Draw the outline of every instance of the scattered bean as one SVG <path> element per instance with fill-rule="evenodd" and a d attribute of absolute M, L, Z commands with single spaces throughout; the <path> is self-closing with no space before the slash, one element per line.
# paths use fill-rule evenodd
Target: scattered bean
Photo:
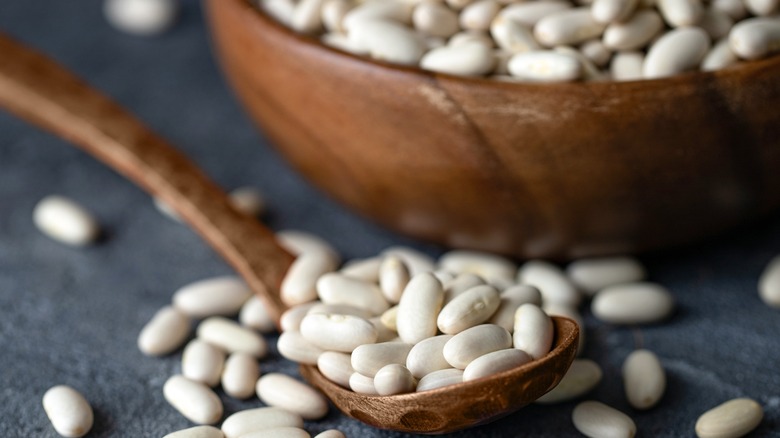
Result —
<path fill-rule="evenodd" d="M 168 354 L 177 349 L 182 345 L 189 335 L 191 327 L 189 318 L 185 315 L 171 306 L 167 306 L 160 309 L 146 325 L 142 329 L 138 338 L 137 344 L 142 353 L 152 356 L 160 356 Z"/>
<path fill-rule="evenodd" d="M 223 413 L 223 406 L 221 401 L 217 395 L 208 387 L 202 383 L 190 380 L 183 376 L 179 375 L 174 375 L 167 380 L 163 387 L 164 398 L 180 413 L 189 420 L 197 424 L 213 424 L 219 421 Z"/>
<path fill-rule="evenodd" d="M 753 400 L 748 398 L 738 398 L 726 402 L 702 414 L 696 422 L 695 429 L 697 436 L 701 438 L 735 438 L 743 436 L 755 429 L 761 422 L 763 418 L 763 410 L 760 404 Z"/>
<path fill-rule="evenodd" d="M 92 243 L 98 237 L 100 230 L 98 223 L 88 211 L 75 202 L 62 196 L 50 195 L 38 202 L 34 208 L 33 215 L 33 220 L 38 229 L 51 238 L 66 244 L 74 246 L 85 246 Z"/>
<path fill-rule="evenodd" d="M 251 432 L 282 427 L 295 427 L 300 428 L 304 427 L 304 422 L 302 417 L 298 414 L 288 410 L 276 407 L 264 407 L 239 411 L 226 418 L 222 424 L 221 429 L 226 438 L 237 438 Z"/>
<path fill-rule="evenodd" d="M 328 406 L 323 396 L 315 389 L 289 376 L 278 373 L 270 373 L 260 378 L 257 383 L 256 390 L 259 398 L 268 405 L 285 409 L 300 415 L 304 420 L 314 420 L 322 418 L 327 414 Z"/>
<path fill-rule="evenodd" d="M 635 436 L 636 432 L 636 428 L 635 424 L 631 418 L 619 411 L 602 403 L 595 401 L 586 401 L 577 405 L 573 411 L 572 418 L 574 425 L 579 432 L 591 438 L 612 437 L 620 437 L 631 438 Z"/>
<path fill-rule="evenodd" d="M 77 390 L 65 385 L 58 385 L 47 390 L 43 397 L 42 404 L 48 418 L 57 433 L 64 437 L 81 437 L 87 434 L 93 426 L 93 411 L 87 400 Z"/>

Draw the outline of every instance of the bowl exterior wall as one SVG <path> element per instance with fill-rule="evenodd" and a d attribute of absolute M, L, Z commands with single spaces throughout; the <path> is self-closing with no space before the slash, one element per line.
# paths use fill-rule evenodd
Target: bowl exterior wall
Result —
<path fill-rule="evenodd" d="M 451 246 L 488 250 L 525 257 L 565 258 L 656 249 L 682 244 L 713 235 L 778 207 L 780 198 L 780 57 L 710 74 L 691 74 L 658 81 L 548 85 L 518 84 L 424 73 L 418 70 L 379 64 L 323 47 L 293 33 L 259 13 L 243 0 L 209 0 L 210 23 L 220 63 L 241 101 L 272 142 L 295 167 L 326 192 L 361 213 L 399 232 Z"/>

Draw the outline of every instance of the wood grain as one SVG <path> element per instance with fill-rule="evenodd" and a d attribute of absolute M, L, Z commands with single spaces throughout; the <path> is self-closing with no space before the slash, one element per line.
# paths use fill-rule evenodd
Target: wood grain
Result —
<path fill-rule="evenodd" d="M 780 201 L 780 91 L 780 56 L 712 73 L 693 73 L 662 80 L 618 83 L 520 84 L 450 76 L 375 62 L 337 51 L 290 31 L 259 12 L 247 0 L 207 0 L 208 14 L 217 56 L 239 99 L 284 156 L 302 173 L 329 194 L 369 218 L 408 235 L 453 246 L 481 249 L 525 257 L 570 258 L 666 248 L 710 237 L 778 208 Z"/>
<path fill-rule="evenodd" d="M 277 322 L 285 307 L 279 297 L 278 289 L 284 274 L 294 258 L 277 244 L 273 234 L 257 221 L 233 208 L 226 194 L 212 182 L 185 156 L 146 128 L 136 119 L 111 100 L 94 90 L 53 61 L 0 34 L 0 105 L 9 111 L 79 146 L 169 205 L 230 263 L 264 301 Z"/>

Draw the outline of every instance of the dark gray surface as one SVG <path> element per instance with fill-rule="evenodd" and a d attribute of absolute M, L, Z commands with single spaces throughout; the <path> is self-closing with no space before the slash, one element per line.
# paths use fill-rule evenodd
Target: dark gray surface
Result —
<path fill-rule="evenodd" d="M 139 329 L 181 284 L 230 271 L 190 230 L 159 215 L 145 194 L 80 151 L 0 111 L 0 401 L 0 437 L 56 437 L 39 403 L 47 387 L 68 383 L 82 392 L 95 408 L 96 422 L 90 437 L 155 437 L 191 425 L 163 401 L 161 386 L 179 367 L 179 354 L 161 359 L 146 358 L 134 347 Z M 1 0 L 0 29 L 54 57 L 129 108 L 155 130 L 183 149 L 223 186 L 256 185 L 268 195 L 271 213 L 266 220 L 273 229 L 298 228 L 326 236 L 347 258 L 372 255 L 388 245 L 412 243 L 348 213 L 308 186 L 269 149 L 235 102 L 213 63 L 199 4 L 187 1 L 178 25 L 160 38 L 139 38 L 115 32 L 102 19 L 99 1 Z M 667 285 L 679 300 L 679 309 L 669 324 L 633 329 L 601 325 L 589 317 L 587 354 L 604 366 L 605 379 L 591 396 L 631 414 L 642 436 L 692 436 L 697 415 L 729 398 L 744 396 L 754 397 L 765 407 L 766 417 L 754 436 L 780 436 L 780 312 L 762 304 L 756 294 L 756 279 L 769 259 L 780 251 L 780 221 L 774 219 L 697 247 L 645 257 L 652 279 Z M 97 216 L 108 232 L 104 242 L 87 249 L 72 249 L 46 238 L 33 227 L 30 211 L 39 199 L 54 192 L 80 201 Z M 660 406 L 647 412 L 634 412 L 625 402 L 619 377 L 622 361 L 638 343 L 657 352 L 668 372 L 669 388 Z M 493 424 L 453 435 L 463 437 L 578 436 L 569 419 L 574 402 L 551 407 L 530 407 Z M 352 437 L 406 435 L 370 429 L 333 411 L 324 421 L 306 425 L 314 433 L 335 425 Z M 293 365 L 274 356 L 262 364 L 263 371 L 296 372 Z M 227 412 L 260 405 L 258 400 L 240 403 L 225 398 Z"/>

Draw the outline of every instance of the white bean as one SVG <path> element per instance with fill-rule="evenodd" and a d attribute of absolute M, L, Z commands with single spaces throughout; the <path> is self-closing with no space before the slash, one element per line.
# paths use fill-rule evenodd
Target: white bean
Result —
<path fill-rule="evenodd" d="M 372 1 L 367 1 L 350 11 L 345 15 L 342 26 L 349 32 L 357 23 L 369 20 L 375 20 L 379 19 L 393 21 L 401 23 L 411 23 L 412 3 L 394 0 L 374 0 Z"/>
<path fill-rule="evenodd" d="M 259 331 L 262 333 L 270 333 L 276 330 L 275 322 L 268 312 L 265 304 L 258 296 L 253 296 L 244 303 L 239 313 L 239 321 L 242 325 Z"/>
<path fill-rule="evenodd" d="M 694 27 L 683 27 L 671 31 L 662 36 L 651 46 L 645 59 L 643 70 L 643 76 L 647 79 L 652 79 L 666 77 L 697 68 L 708 52 L 710 47 L 709 36 L 702 29 Z"/>
<path fill-rule="evenodd" d="M 182 374 L 189 379 L 195 381 L 203 383 L 210 387 L 214 387 L 219 383 L 225 361 L 225 353 L 220 349 L 200 340 L 196 339 L 188 344 L 185 348 L 182 355 Z"/>
<path fill-rule="evenodd" d="M 317 298 L 317 292 L 316 285 L 319 278 L 325 274 L 334 271 L 339 261 L 333 253 L 325 252 L 311 252 L 300 254 L 290 266 L 283 279 L 280 288 L 281 299 L 289 306 L 293 306 L 305 303 L 313 300 Z"/>
<path fill-rule="evenodd" d="M 162 438 L 225 438 L 225 437 L 221 430 L 211 426 L 197 426 L 173 432 L 166 435 Z"/>
<path fill-rule="evenodd" d="M 374 382 L 374 378 L 355 372 L 350 375 L 349 382 L 349 387 L 352 391 L 363 394 L 374 395 L 378 395 Z"/>
<path fill-rule="evenodd" d="M 713 8 L 724 12 L 729 15 L 732 19 L 737 20 L 742 20 L 747 14 L 747 10 L 743 0 L 711 0 L 709 5 Z"/>
<path fill-rule="evenodd" d="M 760 404 L 753 400 L 748 398 L 738 398 L 726 402 L 702 414 L 696 422 L 695 429 L 697 436 L 701 438 L 736 438 L 746 435 L 758 426 L 763 418 L 763 410 Z"/>
<path fill-rule="evenodd" d="M 226 438 L 237 438 L 251 432 L 262 430 L 272 429 L 280 427 L 296 427 L 300 428 L 304 427 L 304 422 L 302 417 L 298 414 L 282 408 L 274 407 L 264 407 L 239 411 L 226 418 L 222 424 L 221 429 Z"/>
<path fill-rule="evenodd" d="M 606 288 L 597 294 L 591 304 L 592 314 L 602 321 L 614 324 L 645 324 L 657 322 L 669 317 L 674 309 L 674 300 L 670 293 L 662 286 L 652 283 L 628 283 L 630 284 L 617 285 Z"/>
<path fill-rule="evenodd" d="M 545 404 L 552 404 L 569 401 L 577 398 L 587 393 L 597 386 L 602 379 L 603 373 L 601 369 L 597 363 L 588 359 L 575 359 L 569 369 L 556 387 L 551 390 L 543 396 L 536 400 L 536 403 Z"/>
<path fill-rule="evenodd" d="M 378 334 L 372 323 L 362 318 L 349 315 L 339 315 L 314 314 L 305 316 L 302 320 L 300 330 L 303 337 L 314 345 L 324 350 L 347 352 L 351 352 L 360 345 L 369 344 L 376 342 Z"/>
<path fill-rule="evenodd" d="M 39 230 L 51 238 L 66 244 L 76 246 L 84 246 L 90 244 L 98 237 L 100 230 L 98 223 L 90 213 L 76 202 L 61 196 L 51 195 L 44 198 L 35 205 L 33 213 L 33 221 Z"/>
<path fill-rule="evenodd" d="M 82 394 L 70 387 L 65 385 L 58 385 L 47 390 L 43 397 L 42 401 L 43 407 L 50 422 L 59 435 L 66 437 L 81 437 L 87 434 L 92 427 L 94 418 L 92 408 Z"/>
<path fill-rule="evenodd" d="M 279 428 L 275 428 L 251 432 L 240 436 L 240 438 L 310 438 L 310 434 L 301 428 L 289 427 L 281 427 Z"/>
<path fill-rule="evenodd" d="M 534 286 L 518 284 L 503 291 L 500 295 L 500 303 L 498 308 L 488 321 L 489 323 L 501 326 L 512 333 L 514 329 L 515 313 L 518 307 L 523 304 L 529 303 L 537 305 L 541 305 L 542 301 L 540 291 Z"/>
<path fill-rule="evenodd" d="M 534 359 L 524 351 L 515 349 L 506 349 L 489 353 L 481 356 L 475 359 L 464 369 L 463 376 L 463 381 L 467 381 L 474 380 L 492 375 L 521 366 L 532 361 Z"/>
<path fill-rule="evenodd" d="M 305 254 L 316 253 L 329 253 L 337 259 L 339 258 L 334 248 L 325 240 L 313 234 L 302 231 L 294 230 L 284 230 L 276 233 L 275 237 L 283 248 L 296 256 Z"/>
<path fill-rule="evenodd" d="M 573 81 L 582 77 L 582 66 L 579 60 L 575 57 L 568 54 L 560 53 L 553 51 L 530 51 L 516 54 L 509 60 L 508 69 L 512 76 L 524 81 L 539 82 L 564 82 Z"/>
<path fill-rule="evenodd" d="M 321 13 L 323 4 L 323 0 L 300 0 L 296 6 L 291 19 L 290 26 L 295 30 L 302 33 L 311 34 L 315 33 L 321 30 L 323 26 Z"/>
<path fill-rule="evenodd" d="M 354 22 L 348 26 L 348 34 L 350 41 L 358 47 L 365 48 L 371 57 L 378 60 L 404 65 L 414 65 L 418 63 L 425 50 L 423 41 L 413 30 L 396 22 L 378 19 L 364 19 Z"/>
<path fill-rule="evenodd" d="M 349 261 L 338 271 L 340 274 L 366 282 L 371 283 L 377 283 L 379 280 L 379 272 L 383 257 L 372 257 L 365 259 L 354 259 Z"/>
<path fill-rule="evenodd" d="M 436 320 L 443 303 L 444 294 L 441 283 L 431 273 L 422 273 L 412 277 L 399 301 L 397 317 L 397 331 L 402 341 L 413 344 L 435 335 L 437 331 Z"/>
<path fill-rule="evenodd" d="M 377 343 L 395 341 L 399 341 L 400 339 L 396 331 L 388 327 L 381 321 L 381 317 L 375 317 L 368 320 L 375 328 L 377 332 Z"/>
<path fill-rule="evenodd" d="M 481 285 L 470 289 L 459 295 L 454 298 L 441 309 L 437 319 L 437 326 L 442 333 L 449 334 L 455 334 L 482 323 L 488 320 L 495 312 L 501 301 L 499 293 L 494 287 L 486 285 Z"/>
<path fill-rule="evenodd" d="M 131 34 L 142 36 L 148 36 L 160 34 L 172 26 L 178 16 L 179 3 L 174 0 L 106 0 L 103 5 L 103 13 L 108 22 L 118 30 Z"/>
<path fill-rule="evenodd" d="M 459 25 L 459 19 L 457 13 L 436 1 L 420 1 L 414 8 L 412 19 L 415 28 L 429 35 L 444 37 L 449 37 L 456 33 L 460 30 Z"/>
<path fill-rule="evenodd" d="M 587 401 L 579 404 L 575 407 L 572 416 L 573 423 L 578 431 L 590 438 L 613 437 L 622 437 L 631 438 L 635 436 L 636 432 L 636 428 L 635 424 L 631 418 L 619 411 L 602 403 L 595 401 Z"/>
<path fill-rule="evenodd" d="M 624 21 L 627 18 L 631 16 L 639 3 L 639 0 L 593 0 L 591 7 L 591 12 L 595 20 L 601 23 L 608 23 Z"/>
<path fill-rule="evenodd" d="M 197 337 L 222 349 L 229 353 L 242 352 L 254 355 L 256 357 L 261 358 L 265 356 L 267 352 L 267 346 L 265 341 L 260 335 L 253 331 L 239 325 L 233 321 L 220 317 L 210 317 L 202 322 L 198 327 L 197 332 Z"/>
<path fill-rule="evenodd" d="M 471 30 L 479 30 L 484 31 L 488 29 L 492 20 L 498 13 L 500 9 L 500 5 L 494 0 L 477 0 L 464 8 L 461 12 L 459 18 L 460 25 L 462 29 Z"/>
<path fill-rule="evenodd" d="M 277 343 L 277 349 L 280 355 L 287 359 L 300 363 L 307 364 L 316 364 L 319 356 L 325 351 L 308 340 L 299 332 L 295 331 L 285 331 L 279 337 Z"/>
<path fill-rule="evenodd" d="M 633 257 L 611 257 L 580 259 L 569 264 L 566 269 L 566 273 L 573 283 L 585 293 L 592 296 L 600 290 L 613 285 L 641 281 L 647 276 L 644 266 Z"/>
<path fill-rule="evenodd" d="M 606 47 L 600 39 L 595 39 L 583 43 L 580 49 L 582 56 L 599 68 L 604 67 L 608 63 L 612 56 L 612 50 Z M 597 73 L 600 74 L 600 69 Z"/>
<path fill-rule="evenodd" d="M 420 61 L 420 67 L 424 69 L 442 73 L 465 76 L 476 76 L 483 75 L 491 71 L 495 64 L 491 49 L 483 44 L 475 42 L 456 45 L 449 45 L 434 49 L 425 54 Z"/>
<path fill-rule="evenodd" d="M 312 308 L 320 304 L 320 301 L 313 301 L 294 306 L 285 311 L 280 318 L 280 326 L 283 331 L 300 331 L 300 324 L 302 320 Z"/>
<path fill-rule="evenodd" d="M 350 0 L 325 0 L 322 6 L 321 16 L 323 25 L 329 32 L 342 33 L 347 32 L 343 27 L 343 19 L 352 7 Z"/>
<path fill-rule="evenodd" d="M 766 56 L 773 52 L 780 50 L 780 18 L 759 17 L 745 20 L 740 22 L 732 28 L 729 35 L 729 39 L 732 50 L 741 58 L 751 60 L 758 59 Z"/>
<path fill-rule="evenodd" d="M 655 10 L 640 10 L 629 19 L 625 21 L 621 22 L 612 23 L 606 27 L 602 39 L 606 47 L 615 50 L 637 50 L 642 48 L 646 45 L 663 30 L 664 24 L 660 15 Z"/>
<path fill-rule="evenodd" d="M 421 392 L 463 382 L 463 370 L 459 369 L 450 368 L 434 371 L 422 377 L 418 382 L 416 389 L 417 392 Z"/>
<path fill-rule="evenodd" d="M 387 301 L 394 304 L 398 303 L 403 292 L 410 279 L 410 274 L 408 269 L 400 257 L 391 254 L 385 257 L 382 261 L 379 271 L 379 285 L 382 292 Z"/>
<path fill-rule="evenodd" d="M 698 24 L 709 36 L 713 40 L 718 40 L 728 35 L 734 24 L 733 19 L 726 13 L 713 8 L 709 8 L 704 10 L 701 18 Z"/>
<path fill-rule="evenodd" d="M 617 52 L 614 56 L 610 66 L 610 73 L 614 81 L 630 81 L 642 79 L 642 73 L 644 62 L 644 54 L 641 52 L 630 51 L 632 52 Z"/>
<path fill-rule="evenodd" d="M 532 260 L 524 264 L 519 270 L 517 279 L 519 283 L 532 285 L 539 289 L 544 303 L 556 303 L 574 306 L 578 306 L 581 300 L 581 295 L 574 285 L 560 268 L 550 263 L 539 260 Z"/>
<path fill-rule="evenodd" d="M 350 388 L 350 378 L 354 371 L 351 365 L 351 358 L 349 354 L 337 352 L 326 351 L 320 355 L 317 361 L 318 368 L 323 375 L 330 380 L 339 385 L 346 388 Z"/>
<path fill-rule="evenodd" d="M 712 71 L 722 69 L 738 63 L 739 59 L 730 46 L 729 38 L 724 38 L 716 43 L 702 61 L 701 67 L 702 71 Z"/>
<path fill-rule="evenodd" d="M 368 283 L 336 273 L 329 273 L 320 277 L 316 283 L 317 293 L 321 301 L 326 304 L 344 304 L 349 305 L 367 310 L 373 315 L 378 315 L 387 310 L 390 306 L 379 288 L 376 284 Z"/>
<path fill-rule="evenodd" d="M 478 357 L 491 352 L 512 347 L 512 337 L 506 329 L 492 324 L 485 324 L 470 328 L 453 336 L 445 345 L 443 349 L 443 353 L 444 357 L 451 366 L 458 369 L 465 369 L 472 361 Z"/>
<path fill-rule="evenodd" d="M 402 342 L 386 342 L 382 343 L 361 345 L 353 350 L 351 358 L 351 364 L 353 369 L 360 374 L 370 377 L 375 377 L 376 373 L 382 368 L 390 364 L 406 364 L 408 355 L 413 345 Z"/>
<path fill-rule="evenodd" d="M 397 319 L 398 305 L 392 307 L 383 313 L 380 318 L 381 323 L 390 330 L 397 331 Z"/>
<path fill-rule="evenodd" d="M 225 393 L 234 398 L 239 399 L 245 399 L 250 397 L 254 394 L 255 384 L 260 374 L 259 366 L 255 357 L 246 353 L 233 353 L 227 359 L 224 366 L 221 378 L 221 385 Z"/>
<path fill-rule="evenodd" d="M 780 308 L 780 256 L 775 256 L 768 264 L 759 278 L 758 289 L 760 298 L 768 305 L 775 308 Z"/>
<path fill-rule="evenodd" d="M 780 0 L 744 0 L 745 5 L 748 11 L 753 14 L 759 16 L 768 16 L 780 11 Z"/>
<path fill-rule="evenodd" d="M 468 273 L 477 275 L 488 282 L 498 279 L 513 280 L 517 272 L 517 266 L 511 261 L 501 256 L 482 252 L 461 250 L 454 250 L 446 253 L 441 256 L 438 262 L 438 269 L 446 270 L 457 274 Z"/>
<path fill-rule="evenodd" d="M 259 379 L 257 383 L 256 390 L 259 398 L 269 406 L 282 408 L 298 414 L 305 420 L 314 420 L 322 418 L 327 414 L 328 408 L 327 402 L 317 390 L 289 376 L 278 373 L 269 373 Z"/>
<path fill-rule="evenodd" d="M 500 15 L 495 18 L 491 24 L 490 31 L 491 35 L 499 47 L 510 53 L 517 53 L 535 50 L 540 48 L 533 35 L 529 29 L 518 22 L 504 15 Z"/>
<path fill-rule="evenodd" d="M 657 0 L 657 6 L 661 14 L 669 26 L 675 27 L 691 26 L 696 24 L 701 19 L 704 9 L 700 0 Z"/>
<path fill-rule="evenodd" d="M 513 337 L 513 346 L 518 349 L 524 351 L 535 359 L 539 359 L 545 356 L 550 350 L 554 335 L 554 327 L 551 319 L 542 309 L 535 305 L 531 304 L 523 304 L 516 310 Z"/>
<path fill-rule="evenodd" d="M 487 283 L 478 275 L 470 273 L 464 273 L 456 276 L 443 284 L 444 290 L 444 302 L 447 303 L 462 293 L 476 286 L 483 285 Z"/>
<path fill-rule="evenodd" d="M 598 22 L 593 18 L 589 7 L 577 7 L 579 8 L 569 9 L 553 13 L 542 18 L 534 27 L 534 34 L 538 42 L 544 46 L 551 47 L 562 45 L 571 45 L 583 42 L 601 35 L 606 25 Z"/>
<path fill-rule="evenodd" d="M 315 438 L 346 438 L 346 436 L 340 431 L 335 429 L 331 429 L 322 432 L 314 437 Z"/>
<path fill-rule="evenodd" d="M 174 307 L 193 318 L 205 318 L 211 316 L 233 316 L 239 313 L 241 307 L 254 295 L 245 282 L 235 276 L 223 276 L 197 281 L 183 286 L 174 293 L 172 299 Z"/>
<path fill-rule="evenodd" d="M 308 315 L 313 314 L 338 314 L 356 316 L 365 319 L 370 319 L 373 315 L 373 313 L 363 308 L 357 307 L 347 304 L 327 304 L 318 302 L 310 308 L 306 314 Z"/>
<path fill-rule="evenodd" d="M 636 350 L 629 355 L 625 361 L 622 369 L 625 393 L 628 400 L 632 407 L 642 410 L 651 408 L 656 405 L 663 395 L 666 387 L 666 379 L 663 367 L 657 356 L 652 352 L 648 350 Z"/>
<path fill-rule="evenodd" d="M 514 3 L 507 6 L 500 13 L 500 15 L 518 22 L 522 25 L 531 28 L 539 21 L 549 15 L 572 8 L 572 4 L 568 1 L 550 0 L 537 0 L 539 1 Z"/>
<path fill-rule="evenodd" d="M 186 418 L 191 421 L 197 424 L 213 424 L 219 421 L 223 412 L 223 406 L 221 401 L 217 394 L 208 387 L 202 383 L 190 380 L 183 376 L 179 375 L 174 375 L 167 380 L 163 387 L 163 394 L 168 403 Z"/>
<path fill-rule="evenodd" d="M 182 345 L 187 338 L 191 329 L 191 324 L 189 318 L 185 315 L 171 306 L 165 306 L 158 311 L 152 318 L 142 329 L 138 338 L 137 344 L 142 353 L 152 356 L 159 356 L 168 354 L 177 349 Z"/>
<path fill-rule="evenodd" d="M 381 255 L 386 256 L 390 254 L 398 255 L 404 262 L 410 271 L 412 277 L 423 272 L 429 272 L 434 270 L 434 262 L 431 257 L 419 251 L 412 248 L 401 246 L 393 246 L 382 251 Z"/>
<path fill-rule="evenodd" d="M 374 385 L 376 390 L 379 395 L 392 395 L 406 393 L 414 391 L 416 384 L 415 380 L 411 373 L 405 366 L 398 364 L 388 364 L 377 371 L 374 377 Z"/>
<path fill-rule="evenodd" d="M 432 372 L 452 367 L 445 358 L 443 354 L 444 345 L 454 336 L 451 335 L 441 335 L 428 338 L 423 340 L 414 345 L 407 355 L 406 367 L 411 371 L 413 376 L 418 379 Z"/>

